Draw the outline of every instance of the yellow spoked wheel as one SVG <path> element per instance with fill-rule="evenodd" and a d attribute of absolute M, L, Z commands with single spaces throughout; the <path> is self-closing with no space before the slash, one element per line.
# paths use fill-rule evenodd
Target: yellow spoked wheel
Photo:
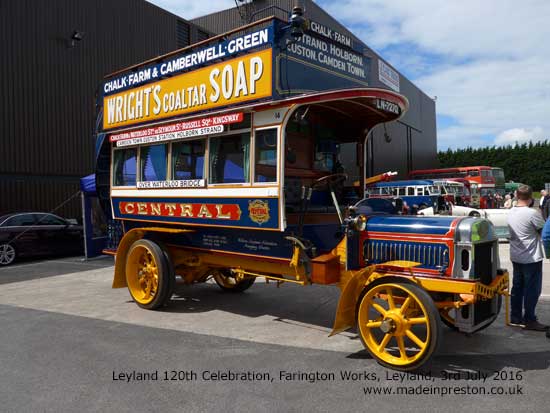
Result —
<path fill-rule="evenodd" d="M 249 288 L 253 285 L 255 281 L 255 277 L 244 278 L 240 279 L 236 278 L 228 269 L 218 269 L 213 271 L 213 277 L 216 282 L 221 289 L 225 291 L 232 292 L 242 292 Z"/>
<path fill-rule="evenodd" d="M 126 279 L 129 291 L 133 299 L 140 307 L 148 309 L 155 309 L 164 305 L 171 297 L 175 282 L 173 271 L 168 255 L 164 253 L 160 246 L 151 240 L 141 239 L 133 243 L 127 255 L 126 266 Z"/>
<path fill-rule="evenodd" d="M 360 298 L 357 310 L 357 320 L 360 337 L 368 351 L 379 363 L 397 370 L 408 371 L 416 369 L 427 363 L 439 345 L 441 334 L 441 326 L 438 312 L 429 294 L 419 287 L 415 285 L 404 283 L 382 283 L 366 289 Z"/>

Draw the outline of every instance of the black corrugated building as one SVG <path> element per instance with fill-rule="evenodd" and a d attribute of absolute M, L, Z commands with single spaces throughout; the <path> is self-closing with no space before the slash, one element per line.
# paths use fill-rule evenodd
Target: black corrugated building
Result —
<path fill-rule="evenodd" d="M 254 20 L 273 15 L 287 20 L 289 14 L 270 5 L 290 11 L 296 0 L 257 0 L 240 9 L 233 8 L 196 19 L 191 23 L 143 0 L 58 0 L 45 2 L 41 0 L 19 0 L 15 1 L 0 1 L 0 35 L 2 55 L 0 62 L 0 192 L 0 213 L 34 210 L 52 211 L 78 190 L 80 177 L 93 173 L 94 151 L 95 93 L 104 75 L 183 47 L 209 37 L 209 33 L 221 33 L 241 25 L 252 16 Z M 435 103 L 404 77 L 399 75 L 400 92 L 407 96 L 411 104 L 409 112 L 400 122 L 387 125 L 388 143 L 381 128 L 374 131 L 368 151 L 368 174 L 398 169 L 402 174 L 413 168 L 432 167 L 436 161 Z M 358 39 L 317 5 L 308 0 L 304 2 L 307 17 Z M 371 59 L 371 86 L 386 87 L 378 77 L 379 56 L 365 45 L 365 52 Z M 80 200 L 76 197 L 55 212 L 67 217 L 80 217 Z"/>
<path fill-rule="evenodd" d="M 57 0 L 53 1 L 33 0 L 0 1 L 0 40 L 1 44 L 0 77 L 0 215 L 7 212 L 36 210 L 51 211 L 79 190 L 79 178 L 94 172 L 94 143 L 92 135 L 95 122 L 95 92 L 106 74 L 185 46 L 208 37 L 207 32 L 164 10 L 142 0 Z M 56 211 L 61 215 L 68 217 L 80 217 L 80 199 L 76 197 Z"/>
<path fill-rule="evenodd" d="M 404 76 L 398 72 L 388 63 L 312 0 L 247 0 L 243 1 L 237 0 L 241 6 L 193 19 L 191 21 L 211 32 L 219 34 L 240 26 L 247 22 L 274 15 L 286 21 L 294 5 L 300 4 L 303 8 L 305 17 L 348 36 L 364 46 L 364 54 L 371 58 L 370 73 L 370 86 L 391 89 L 387 83 L 382 82 L 379 73 L 380 68 L 388 70 L 399 76 L 399 87 L 397 91 L 406 96 L 410 104 L 409 110 L 401 120 L 387 124 L 378 126 L 373 130 L 367 145 L 366 160 L 366 174 L 371 175 L 392 170 L 398 171 L 403 179 L 411 169 L 425 169 L 437 166 L 437 155 L 435 102 Z"/>

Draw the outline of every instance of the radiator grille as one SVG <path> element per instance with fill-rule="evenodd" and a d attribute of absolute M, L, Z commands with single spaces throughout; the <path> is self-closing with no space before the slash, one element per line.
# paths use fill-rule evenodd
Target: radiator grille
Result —
<path fill-rule="evenodd" d="M 489 285 L 492 281 L 496 272 L 496 266 L 493 265 L 493 254 L 494 242 L 489 242 L 487 243 L 475 244 L 474 249 L 474 276 L 480 279 L 483 284 Z"/>
<path fill-rule="evenodd" d="M 364 256 L 366 261 L 370 264 L 376 264 L 394 260 L 403 260 L 420 262 L 422 267 L 437 269 L 448 267 L 449 263 L 449 254 L 448 247 L 444 244 L 431 244 L 396 241 L 385 241 L 368 239 L 364 245 Z"/>

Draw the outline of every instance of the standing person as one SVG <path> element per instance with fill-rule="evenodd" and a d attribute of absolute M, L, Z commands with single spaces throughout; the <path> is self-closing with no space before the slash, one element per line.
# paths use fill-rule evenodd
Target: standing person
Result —
<path fill-rule="evenodd" d="M 487 209 L 493 209 L 494 207 L 494 200 L 493 193 L 491 192 L 488 193 L 487 202 Z"/>
<path fill-rule="evenodd" d="M 502 206 L 503 198 L 501 194 L 497 192 L 495 196 L 496 205 L 495 207 L 500 209 Z"/>
<path fill-rule="evenodd" d="M 543 218 L 546 220 L 548 219 L 550 212 L 550 204 L 549 199 L 550 201 L 550 196 L 546 190 L 542 190 L 541 192 L 540 207 Z"/>
<path fill-rule="evenodd" d="M 512 208 L 512 198 L 510 194 L 506 194 L 505 197 L 504 208 L 508 209 Z"/>
<path fill-rule="evenodd" d="M 544 247 L 545 255 L 547 259 L 550 259 L 550 220 L 547 220 L 543 228 L 542 233 L 542 242 Z M 546 331 L 546 337 L 550 338 L 550 329 Z"/>
<path fill-rule="evenodd" d="M 535 314 L 535 310 L 542 287 L 542 261 L 544 257 L 540 233 L 545 223 L 537 208 L 533 209 L 528 207 L 532 202 L 532 188 L 526 185 L 522 185 L 517 190 L 517 205 L 510 210 L 507 220 L 510 233 L 510 259 L 513 265 L 513 279 L 511 296 L 511 325 L 521 326 L 528 330 L 543 331 L 547 330 L 549 326 L 539 323 Z"/>
<path fill-rule="evenodd" d="M 543 188 L 542 190 L 540 190 L 539 208 L 542 210 L 544 201 L 545 200 L 546 192 Z"/>

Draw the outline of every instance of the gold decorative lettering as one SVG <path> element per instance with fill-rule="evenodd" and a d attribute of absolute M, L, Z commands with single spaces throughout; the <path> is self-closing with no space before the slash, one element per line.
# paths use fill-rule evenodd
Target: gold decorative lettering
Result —
<path fill-rule="evenodd" d="M 198 214 L 197 217 L 202 218 L 212 218 L 212 215 L 205 204 L 202 204 L 201 206 Z"/>
<path fill-rule="evenodd" d="M 224 205 L 218 204 L 214 207 L 216 207 L 217 215 L 217 219 L 231 219 L 231 215 L 229 211 L 229 213 L 222 214 L 222 209 Z"/>
<path fill-rule="evenodd" d="M 164 204 L 166 209 L 168 210 L 168 215 L 170 216 L 174 216 L 174 212 L 176 208 L 176 204 L 174 203 L 167 203 L 165 204 Z"/>
<path fill-rule="evenodd" d="M 124 205 L 124 209 L 123 213 L 126 214 L 134 214 L 135 212 L 135 205 L 132 203 L 127 203 Z"/>
<path fill-rule="evenodd" d="M 191 204 L 181 204 L 181 212 L 180 216 L 185 217 L 193 217 L 192 206 Z"/>
<path fill-rule="evenodd" d="M 151 210 L 151 215 L 161 215 L 161 204 L 159 203 L 152 203 L 150 204 Z"/>
<path fill-rule="evenodd" d="M 141 215 L 147 215 L 147 203 L 137 203 L 138 210 L 138 214 Z"/>

